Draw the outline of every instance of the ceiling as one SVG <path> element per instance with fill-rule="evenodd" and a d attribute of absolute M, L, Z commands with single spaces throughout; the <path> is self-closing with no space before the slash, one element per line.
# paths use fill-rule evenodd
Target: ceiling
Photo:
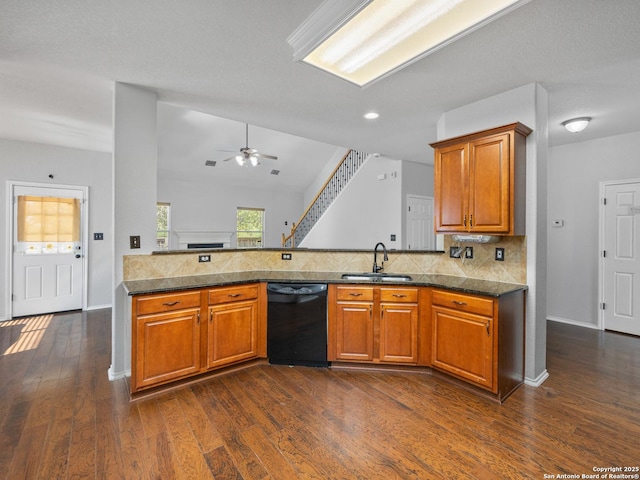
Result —
<path fill-rule="evenodd" d="M 640 130 L 640 3 L 636 0 L 532 0 L 510 13 L 364 90 L 304 64 L 294 63 L 287 37 L 320 3 L 316 0 L 0 0 L 0 137 L 26 141 L 103 151 L 111 151 L 113 81 L 134 84 L 157 92 L 159 101 L 159 169 L 222 178 L 223 169 L 245 170 L 222 160 L 245 145 L 244 123 L 250 123 L 249 146 L 279 157 L 277 161 L 265 160 L 260 168 L 264 175 L 273 168 L 281 169 L 278 182 L 288 182 L 283 188 L 299 188 L 311 171 L 318 171 L 335 145 L 417 162 L 432 162 L 426 145 L 436 139 L 436 122 L 443 112 L 536 81 L 549 92 L 549 139 L 552 146 Z M 592 116 L 592 124 L 582 133 L 570 134 L 561 127 L 561 121 L 578 116 Z M 362 115 L 372 109 L 382 116 L 376 121 L 363 120 Z M 206 160 L 218 161 L 215 167 L 203 167 Z"/>

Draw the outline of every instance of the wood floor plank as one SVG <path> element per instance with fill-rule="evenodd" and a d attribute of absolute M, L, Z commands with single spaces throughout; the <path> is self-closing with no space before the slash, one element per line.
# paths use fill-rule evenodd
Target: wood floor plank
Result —
<path fill-rule="evenodd" d="M 170 440 L 178 456 L 184 478 L 204 479 L 213 478 L 208 465 L 199 448 L 198 442 L 182 413 L 180 405 L 177 399 L 173 398 L 159 403 L 159 408 L 166 424 Z"/>
<path fill-rule="evenodd" d="M 218 392 L 207 384 L 204 388 L 198 390 L 204 394 L 201 398 L 202 403 L 209 417 L 220 433 L 224 443 L 224 449 L 230 456 L 233 460 L 235 466 L 245 480 L 266 478 L 267 473 L 255 454 L 251 450 L 246 443 L 227 412 L 217 396 Z M 206 458 L 210 458 L 209 454 Z"/>
<path fill-rule="evenodd" d="M 42 453 L 45 443 L 48 426 L 42 424 L 30 428 L 26 428 L 22 433 L 19 444 L 17 446 L 16 451 L 10 464 L 5 464 L 7 467 L 7 478 L 13 480 L 28 480 L 36 478 L 42 457 Z"/>
<path fill-rule="evenodd" d="M 236 467 L 231 457 L 224 446 L 221 446 L 205 454 L 206 460 L 212 473 L 217 480 L 243 480 L 242 476 Z"/>
<path fill-rule="evenodd" d="M 195 395 L 191 389 L 183 389 L 175 393 L 176 398 L 180 404 L 184 417 L 188 423 L 203 453 L 209 452 L 222 446 L 222 437 L 210 420 Z"/>
<path fill-rule="evenodd" d="M 640 432 L 640 342 L 639 338 L 548 322 L 547 365 L 551 376 L 538 388 L 522 386 L 501 405 L 435 375 L 259 365 L 169 391 L 145 400 L 130 401 L 125 379 L 109 381 L 106 374 L 110 364 L 110 309 L 92 312 L 74 312 L 54 315 L 42 332 L 41 340 L 21 349 L 17 348 L 27 329 L 42 326 L 42 318 L 29 326 L 25 318 L 0 327 L 0 478 L 84 479 L 99 478 L 162 479 L 222 478 L 229 479 L 404 479 L 408 478 L 485 480 L 496 478 L 541 479 L 546 475 L 591 473 L 594 465 L 636 465 Z"/>

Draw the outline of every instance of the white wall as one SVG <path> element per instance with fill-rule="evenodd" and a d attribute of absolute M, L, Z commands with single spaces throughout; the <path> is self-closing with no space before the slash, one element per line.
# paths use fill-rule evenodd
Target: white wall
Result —
<path fill-rule="evenodd" d="M 406 237 L 407 227 L 407 195 L 415 195 L 429 197 L 434 197 L 434 166 L 414 162 L 404 161 L 402 165 L 402 184 L 401 227 L 403 234 L 403 243 L 399 248 L 406 249 L 408 241 Z M 427 146 L 426 149 L 429 160 L 432 161 L 433 157 L 433 149 Z"/>
<path fill-rule="evenodd" d="M 388 249 L 400 249 L 402 245 L 402 161 L 385 158 L 369 156 L 351 180 L 347 187 L 339 195 L 304 239 L 300 246 L 306 248 L 335 248 L 352 249 L 373 248 L 377 242 L 383 242 Z M 396 234 L 396 241 L 390 241 L 390 234 Z M 378 180 L 378 175 L 386 175 L 385 180 Z"/>
<path fill-rule="evenodd" d="M 85 186 L 89 186 L 89 228 L 87 278 L 88 290 L 87 306 L 91 309 L 112 306 L 112 251 L 111 247 L 113 235 L 111 218 L 112 188 L 111 163 L 111 154 L 91 151 L 0 139 L 0 201 L 3 205 L 0 209 L 0 224 L 4 226 L 4 234 L 0 236 L 0 292 L 0 320 L 9 318 L 8 280 L 9 276 L 8 268 L 11 251 L 11 240 L 7 238 L 10 205 L 7 202 L 7 181 L 18 181 Z M 104 241 L 93 241 L 93 232 L 104 232 Z M 49 179 L 50 173 L 55 178 Z"/>
<path fill-rule="evenodd" d="M 157 152 L 157 138 L 156 117 L 157 104 L 156 94 L 131 85 L 116 83 L 114 91 L 114 150 L 113 154 L 114 202 L 113 212 L 114 238 L 113 246 L 114 250 L 113 275 L 114 306 L 112 312 L 112 364 L 109 370 L 110 379 L 120 377 L 127 373 L 130 365 L 130 342 L 131 326 L 126 307 L 127 299 L 121 284 L 123 277 L 123 255 L 151 253 L 156 247 Z M 129 237 L 138 234 L 141 238 L 141 248 L 134 250 L 130 249 Z"/>
<path fill-rule="evenodd" d="M 197 179 L 190 181 L 168 178 L 158 171 L 158 201 L 171 203 L 171 230 L 231 232 L 236 232 L 236 207 L 265 208 L 265 237 L 264 248 L 277 248 L 281 246 L 282 234 L 289 235 L 291 221 L 297 221 L 303 210 L 302 194 L 298 193 L 253 189 L 234 186 L 212 185 L 203 180 Z M 178 249 L 178 237 L 173 232 L 171 240 L 171 249 Z M 235 235 L 231 247 L 235 247 Z M 285 221 L 290 223 L 286 226 Z"/>
<path fill-rule="evenodd" d="M 548 192 L 548 215 L 549 223 L 556 219 L 564 220 L 564 227 L 548 227 L 548 254 L 547 311 L 550 319 L 591 327 L 598 327 L 598 272 L 599 254 L 598 247 L 599 225 L 599 182 L 604 181 L 640 178 L 640 156 L 638 152 L 639 132 L 585 142 L 569 144 L 552 148 L 549 153 Z"/>
<path fill-rule="evenodd" d="M 547 121 L 547 92 L 537 84 L 529 84 L 476 102 L 445 113 L 438 122 L 438 139 L 444 139 L 520 121 L 534 130 L 527 138 L 527 199 L 526 206 L 527 258 L 527 283 L 529 287 L 527 295 L 527 304 L 525 376 L 527 383 L 534 385 L 542 382 L 548 375 L 546 368 L 546 306 L 547 234 L 546 230 L 547 200 L 546 188 L 548 136 Z"/>

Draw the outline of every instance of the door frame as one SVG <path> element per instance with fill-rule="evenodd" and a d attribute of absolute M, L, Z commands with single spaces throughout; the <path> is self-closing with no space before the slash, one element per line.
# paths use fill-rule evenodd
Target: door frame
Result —
<path fill-rule="evenodd" d="M 602 253 L 605 249 L 605 211 L 606 207 L 604 203 L 606 187 L 610 186 L 628 184 L 640 184 L 640 178 L 605 181 L 599 181 L 599 217 L 598 226 L 599 232 L 598 255 L 598 330 L 605 330 L 605 324 L 604 319 L 605 313 L 601 306 L 604 301 L 604 258 Z"/>
<path fill-rule="evenodd" d="M 14 192 L 16 187 L 39 188 L 51 188 L 73 190 L 81 190 L 84 198 L 81 210 L 81 231 L 82 259 L 82 272 L 83 276 L 82 283 L 82 310 L 86 310 L 88 303 L 88 281 L 87 277 L 88 273 L 88 241 L 89 209 L 89 186 L 42 183 L 23 181 L 7 181 L 6 217 L 7 221 L 6 230 L 6 261 L 7 269 L 5 281 L 7 286 L 5 303 L 7 307 L 8 319 L 13 318 L 13 261 L 14 217 L 15 213 L 14 204 Z"/>

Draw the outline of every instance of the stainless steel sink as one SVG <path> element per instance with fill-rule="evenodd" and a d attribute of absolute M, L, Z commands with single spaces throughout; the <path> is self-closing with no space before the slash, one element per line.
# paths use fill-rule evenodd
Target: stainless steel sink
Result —
<path fill-rule="evenodd" d="M 408 275 L 401 274 L 383 273 L 346 273 L 342 275 L 341 279 L 356 281 L 386 281 L 390 282 L 405 281 L 411 281 L 412 277 Z"/>

